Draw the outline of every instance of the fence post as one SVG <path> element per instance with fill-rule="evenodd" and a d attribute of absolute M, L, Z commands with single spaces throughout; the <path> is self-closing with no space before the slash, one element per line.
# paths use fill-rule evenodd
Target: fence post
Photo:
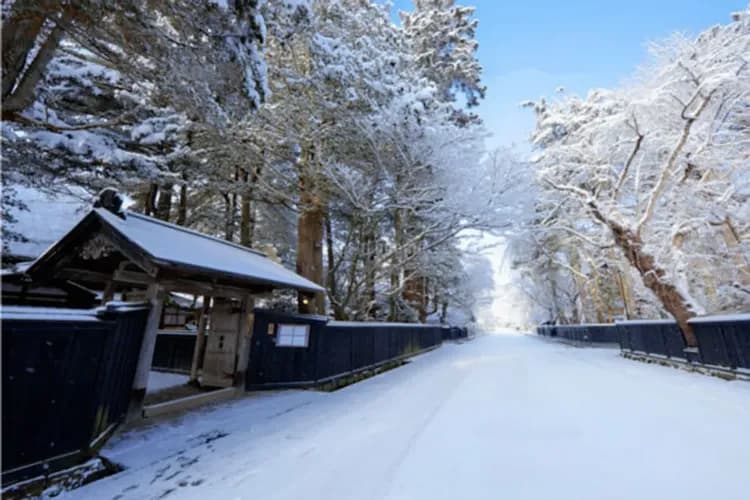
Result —
<path fill-rule="evenodd" d="M 153 283 L 148 286 L 146 298 L 151 308 L 147 319 L 140 351 L 126 419 L 130 421 L 141 417 L 143 402 L 145 398 L 148 381 L 162 310 L 164 299 L 164 290 L 157 283 Z"/>

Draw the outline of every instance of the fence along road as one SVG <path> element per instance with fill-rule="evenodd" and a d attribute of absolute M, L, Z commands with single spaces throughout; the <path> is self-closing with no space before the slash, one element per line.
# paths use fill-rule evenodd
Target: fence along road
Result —
<path fill-rule="evenodd" d="M 733 382 L 623 359 L 615 349 L 580 349 L 526 336 L 486 336 L 461 345 L 450 344 L 419 357 L 407 365 L 332 393 L 300 391 L 261 394 L 137 433 L 110 444 L 105 454 L 130 469 L 72 493 L 71 498 L 155 498 L 173 489 L 168 498 L 351 499 L 592 499 L 747 499 L 747 465 L 750 461 L 750 437 L 746 426 L 750 410 L 750 383 Z"/>

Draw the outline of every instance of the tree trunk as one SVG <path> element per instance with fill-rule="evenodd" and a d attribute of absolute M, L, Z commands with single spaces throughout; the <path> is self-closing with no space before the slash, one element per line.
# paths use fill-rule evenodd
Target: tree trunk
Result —
<path fill-rule="evenodd" d="M 323 258 L 322 249 L 324 212 L 321 208 L 312 204 L 300 214 L 298 225 L 297 273 L 315 283 L 323 284 Z M 306 314 L 324 314 L 324 297 L 321 293 L 313 294 L 300 292 L 298 299 L 299 312 Z"/>
<path fill-rule="evenodd" d="M 440 323 L 444 325 L 445 324 L 446 324 L 448 308 L 448 302 L 446 301 L 442 303 L 442 304 L 440 316 Z"/>
<path fill-rule="evenodd" d="M 225 209 L 225 240 L 229 241 L 233 241 L 234 227 L 234 209 L 230 195 L 227 193 L 221 193 L 224 199 Z"/>
<path fill-rule="evenodd" d="M 65 7 L 60 18 L 60 10 L 63 4 L 51 1 L 30 1 L 17 0 L 11 8 L 11 12 L 8 19 L 3 20 L 2 33 L 2 120 L 9 120 L 32 104 L 34 100 L 34 89 L 43 76 L 49 62 L 56 52 L 63 34 L 62 25 L 70 18 L 71 8 Z M 43 41 L 39 40 L 43 33 L 44 24 L 49 19 L 55 20 L 55 25 Z M 31 61 L 27 60 L 29 54 L 40 41 L 39 49 Z"/>
<path fill-rule="evenodd" d="M 691 327 L 687 321 L 696 315 L 691 308 L 687 298 L 672 284 L 664 281 L 666 272 L 656 264 L 655 259 L 650 255 L 643 252 L 643 242 L 635 232 L 620 225 L 613 221 L 608 221 L 608 225 L 614 235 L 616 244 L 622 249 L 628 262 L 639 271 L 645 286 L 651 290 L 659 299 L 664 307 L 675 319 L 684 333 L 686 344 L 690 347 L 697 347 L 697 340 Z"/>
<path fill-rule="evenodd" d="M 8 98 L 19 80 L 29 54 L 34 47 L 47 15 L 40 8 L 37 12 L 33 11 L 29 0 L 17 0 L 12 6 L 8 18 L 3 20 L 2 33 L 2 95 L 3 101 Z"/>
<path fill-rule="evenodd" d="M 375 228 L 371 222 L 366 220 L 363 229 L 364 264 L 365 282 L 365 299 L 367 304 L 365 314 L 367 318 L 371 319 L 376 309 L 376 296 L 375 283 L 376 271 L 375 267 L 376 251 L 376 241 Z"/>
<path fill-rule="evenodd" d="M 553 274 L 552 276 L 551 274 L 550 287 L 552 303 L 551 302 L 552 321 L 557 324 L 560 314 L 560 309 L 558 304 L 557 289 L 557 284 Z M 555 273 L 554 269 L 552 272 Z"/>
<path fill-rule="evenodd" d="M 158 192 L 158 185 L 151 183 L 150 184 L 139 187 L 134 197 L 136 201 L 138 209 L 144 214 L 150 216 L 154 216 L 156 204 L 156 199 Z"/>
<path fill-rule="evenodd" d="M 173 185 L 168 184 L 159 189 L 158 204 L 156 210 L 156 217 L 164 221 L 169 221 L 171 213 L 172 197 L 172 191 Z"/>
<path fill-rule="evenodd" d="M 154 183 L 150 183 L 148 191 L 144 202 L 144 212 L 146 215 L 153 216 L 156 212 L 156 203 L 158 192 L 158 185 Z"/>
<path fill-rule="evenodd" d="M 179 202 L 177 218 L 176 225 L 184 226 L 186 225 L 187 213 L 187 185 L 184 181 L 180 186 Z"/>
<path fill-rule="evenodd" d="M 241 240 L 245 246 L 252 247 L 254 238 L 257 221 L 256 210 L 256 203 L 254 199 L 255 189 L 258 183 L 263 167 L 262 161 L 253 170 L 248 182 L 247 172 L 245 175 L 245 180 L 247 184 L 243 196 L 243 206 L 241 230 L 245 236 L 241 236 Z M 264 152 L 263 157 L 266 157 Z"/>
<path fill-rule="evenodd" d="M 249 248 L 252 247 L 252 236 L 251 223 L 253 218 L 251 215 L 252 210 L 251 203 L 251 188 L 249 184 L 249 176 L 247 171 L 242 168 L 240 175 L 240 179 L 244 184 L 243 194 L 240 203 L 240 244 Z"/>
<path fill-rule="evenodd" d="M 339 303 L 339 296 L 336 276 L 335 261 L 333 242 L 332 226 L 330 214 L 326 212 L 324 220 L 325 229 L 327 264 L 326 275 L 326 284 L 331 302 L 335 319 L 342 320 L 345 315 Z"/>
<path fill-rule="evenodd" d="M 663 307 L 672 315 L 684 333 L 685 341 L 688 347 L 697 347 L 697 340 L 688 320 L 696 315 L 687 297 L 673 284 L 665 281 L 666 271 L 658 266 L 653 256 L 643 252 L 643 242 L 640 236 L 639 230 L 650 215 L 649 213 L 641 219 L 635 230 L 626 227 L 617 221 L 606 216 L 599 208 L 596 202 L 589 199 L 586 203 L 595 218 L 604 224 L 611 230 L 616 244 L 623 252 L 627 260 L 639 273 L 645 286 L 651 290 L 661 302 Z"/>
<path fill-rule="evenodd" d="M 401 267 L 400 256 L 402 248 L 403 233 L 401 210 L 397 208 L 394 213 L 394 243 L 395 247 L 393 252 L 390 277 L 391 285 L 391 292 L 389 300 L 390 313 L 389 317 L 390 321 L 398 321 L 399 317 L 398 304 L 398 298 L 400 294 L 399 290 L 401 285 L 400 280 L 400 271 Z"/>
<path fill-rule="evenodd" d="M 419 319 L 421 323 L 425 323 L 427 318 L 428 296 L 428 282 L 426 277 L 420 277 L 419 280 L 421 285 L 420 290 L 419 315 Z"/>
<path fill-rule="evenodd" d="M 301 211 L 298 221 L 298 243 L 296 269 L 298 274 L 319 285 L 324 285 L 323 270 L 323 232 L 325 212 L 322 199 L 317 192 L 314 169 L 315 157 L 312 145 L 307 145 L 302 152 L 299 165 L 299 204 Z M 299 292 L 298 297 L 298 308 L 301 313 L 312 314 L 325 314 L 325 296 L 320 293 L 314 294 Z"/>

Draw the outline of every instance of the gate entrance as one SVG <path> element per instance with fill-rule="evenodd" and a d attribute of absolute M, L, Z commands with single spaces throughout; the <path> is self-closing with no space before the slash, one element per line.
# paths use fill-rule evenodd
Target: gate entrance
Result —
<path fill-rule="evenodd" d="M 241 328 L 241 302 L 224 298 L 215 298 L 211 316 L 209 333 L 207 337 L 205 354 L 202 374 L 201 385 L 213 387 L 229 387 L 233 385 L 236 368 L 239 340 Z"/>

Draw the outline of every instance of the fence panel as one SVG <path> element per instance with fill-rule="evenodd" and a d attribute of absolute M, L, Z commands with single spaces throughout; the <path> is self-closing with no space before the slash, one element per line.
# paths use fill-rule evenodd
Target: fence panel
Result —
<path fill-rule="evenodd" d="M 370 366 L 376 362 L 374 345 L 375 331 L 371 330 L 360 330 L 351 332 L 351 361 L 350 366 L 354 369 L 359 367 Z"/>
<path fill-rule="evenodd" d="M 441 326 L 385 323 L 367 323 L 328 321 L 316 316 L 291 315 L 256 309 L 254 329 L 248 368 L 246 385 L 248 389 L 279 386 L 291 386 L 312 385 L 360 370 L 378 365 L 408 354 L 415 353 L 440 344 L 448 329 Z M 280 323 L 311 324 L 308 348 L 287 348 L 276 345 L 274 336 L 267 333 Z M 465 336 L 465 330 L 458 329 L 456 334 Z"/>
<path fill-rule="evenodd" d="M 96 385 L 105 357 L 104 350 L 113 325 L 99 321 L 81 322 L 50 321 L 43 325 L 4 320 L 2 336 L 3 344 L 3 406 L 2 419 L 3 435 L 2 458 L 4 472 L 25 465 L 82 450 L 91 436 L 96 409 Z"/>
<path fill-rule="evenodd" d="M 319 330 L 325 323 L 326 319 L 316 316 L 312 316 L 278 313 L 256 309 L 254 316 L 254 324 L 248 364 L 246 386 L 251 387 L 262 386 L 271 384 L 282 385 L 292 385 L 303 382 L 313 383 L 317 378 L 317 361 L 320 339 Z M 281 347 L 276 345 L 276 336 L 279 324 L 309 325 L 308 347 Z"/>
<path fill-rule="evenodd" d="M 114 329 L 107 349 L 107 356 L 103 373 L 103 378 L 99 386 L 97 417 L 95 435 L 104 430 L 110 425 L 121 422 L 125 418 L 130 400 L 130 393 L 132 386 L 149 311 L 149 304 L 137 304 L 127 305 L 109 304 L 98 313 L 100 318 L 114 322 Z"/>
<path fill-rule="evenodd" d="M 537 327 L 538 334 L 545 336 L 558 337 L 577 342 L 588 343 L 619 343 L 619 331 L 614 324 L 576 324 L 574 325 L 541 325 Z"/>
<path fill-rule="evenodd" d="M 588 333 L 590 341 L 596 343 L 618 343 L 618 331 L 614 324 L 592 324 L 588 326 Z"/>
<path fill-rule="evenodd" d="M 741 314 L 728 316 L 708 316 L 689 320 L 697 339 L 702 361 L 707 364 L 732 368 L 739 368 L 750 369 L 750 314 Z"/>
<path fill-rule="evenodd" d="M 736 367 L 750 370 L 750 314 L 747 318 L 725 323 L 722 328 L 726 341 L 730 349 L 734 354 L 735 358 Z"/>
<path fill-rule="evenodd" d="M 2 421 L 3 443 L 2 450 L 3 484 L 76 463 L 93 438 L 106 426 L 119 421 L 126 411 L 148 308 L 112 306 L 101 310 L 76 310 L 17 307 L 4 308 L 2 320 L 2 358 L 3 362 Z"/>
<path fill-rule="evenodd" d="M 319 337 L 319 346 L 317 360 L 317 379 L 322 379 L 330 377 L 334 375 L 351 371 L 352 361 L 351 357 L 352 347 L 352 338 L 353 332 L 344 328 L 332 328 L 328 327 Z"/>
<path fill-rule="evenodd" d="M 686 346 L 682 332 L 679 326 L 676 322 L 665 322 L 660 325 L 667 356 L 671 358 L 686 359 L 686 354 L 684 350 Z"/>
<path fill-rule="evenodd" d="M 622 350 L 632 350 L 632 345 L 630 335 L 630 329 L 621 324 L 616 324 L 615 328 L 617 329 L 619 342 L 620 346 Z"/>
<path fill-rule="evenodd" d="M 620 334 L 620 345 L 622 349 L 666 356 L 683 356 L 681 334 L 676 322 L 668 320 L 635 320 L 631 321 L 616 322 L 616 326 Z"/>

